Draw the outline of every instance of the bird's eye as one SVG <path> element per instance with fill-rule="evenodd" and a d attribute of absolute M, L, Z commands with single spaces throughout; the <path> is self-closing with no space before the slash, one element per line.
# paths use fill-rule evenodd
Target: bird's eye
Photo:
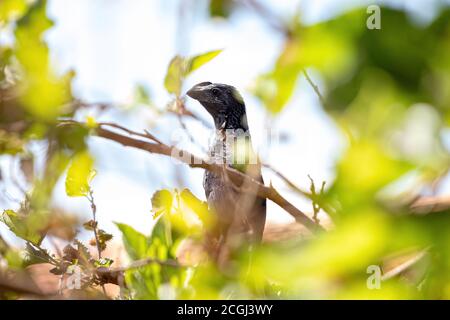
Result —
<path fill-rule="evenodd" d="M 215 96 L 219 96 L 220 92 L 220 90 L 216 88 L 213 88 L 212 90 L 212 94 Z"/>

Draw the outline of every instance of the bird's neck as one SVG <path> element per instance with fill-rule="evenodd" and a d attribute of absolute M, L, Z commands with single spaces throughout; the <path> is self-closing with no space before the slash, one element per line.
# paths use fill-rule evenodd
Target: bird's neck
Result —
<path fill-rule="evenodd" d="M 244 113 L 239 113 L 224 113 L 218 114 L 214 116 L 214 121 L 216 130 L 238 130 L 249 131 L 246 114 Z"/>

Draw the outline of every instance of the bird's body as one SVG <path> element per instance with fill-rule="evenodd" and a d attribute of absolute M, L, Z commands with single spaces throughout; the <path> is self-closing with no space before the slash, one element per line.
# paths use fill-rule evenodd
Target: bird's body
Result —
<path fill-rule="evenodd" d="M 208 81 L 195 86 L 188 92 L 189 96 L 199 101 L 212 116 L 214 121 L 216 130 L 215 137 L 209 152 L 210 161 L 216 164 L 235 168 L 245 173 L 254 179 L 262 182 L 261 170 L 258 160 L 253 151 L 246 115 L 245 105 L 241 97 L 234 87 L 222 84 L 213 84 Z M 266 213 L 266 200 L 249 193 L 240 192 L 240 187 L 246 186 L 236 186 L 228 179 L 225 169 L 221 174 L 209 171 L 205 172 L 203 185 L 209 207 L 217 216 L 217 223 L 214 233 L 216 240 L 222 243 L 226 243 L 227 247 L 234 248 L 246 243 L 257 243 L 261 241 L 265 223 Z"/>
<path fill-rule="evenodd" d="M 224 173 L 220 174 L 209 171 L 205 171 L 203 185 L 209 206 L 219 216 L 220 233 L 229 239 L 235 238 L 236 242 L 242 240 L 253 242 L 260 242 L 264 228 L 266 211 L 265 199 L 256 198 L 253 194 L 246 194 L 239 191 L 227 178 Z M 210 158 L 214 163 L 233 167 L 233 144 L 239 143 L 240 139 L 248 139 L 248 134 L 243 135 L 241 130 L 234 134 L 228 133 L 226 139 L 229 141 L 223 141 L 223 134 L 218 130 L 214 142 L 210 149 Z M 262 183 L 262 178 L 259 164 L 246 164 L 244 172 Z"/>

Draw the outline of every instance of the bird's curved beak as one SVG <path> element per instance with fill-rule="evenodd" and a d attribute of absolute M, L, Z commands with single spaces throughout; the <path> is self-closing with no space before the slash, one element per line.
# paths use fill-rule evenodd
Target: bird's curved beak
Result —
<path fill-rule="evenodd" d="M 201 101 L 207 100 L 209 95 L 208 85 L 212 84 L 210 83 L 201 83 L 194 86 L 189 90 L 188 90 L 186 94 L 190 97 L 196 100 Z"/>

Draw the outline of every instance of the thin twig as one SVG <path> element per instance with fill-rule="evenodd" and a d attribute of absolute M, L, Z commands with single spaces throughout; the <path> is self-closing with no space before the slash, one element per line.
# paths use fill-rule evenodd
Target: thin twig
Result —
<path fill-rule="evenodd" d="M 332 212 L 333 211 L 332 207 L 328 205 L 325 203 L 320 202 L 320 200 L 318 196 L 304 190 L 299 187 L 293 182 L 288 177 L 278 170 L 272 166 L 268 164 L 262 164 L 262 166 L 270 170 L 288 185 L 292 190 L 296 192 L 300 195 L 305 197 L 321 206 L 324 211 L 328 213 Z M 323 194 L 325 185 L 325 180 L 322 184 L 321 190 L 321 194 Z"/>
<path fill-rule="evenodd" d="M 291 189 L 295 191 L 301 195 L 310 199 L 312 199 L 312 194 L 308 192 L 303 190 L 299 187 L 286 176 L 278 170 L 272 166 L 268 164 L 262 164 L 262 166 L 270 170 L 288 185 Z"/>
<path fill-rule="evenodd" d="M 326 101 L 322 94 L 321 93 L 319 88 L 313 81 L 308 74 L 306 70 L 303 70 L 303 73 L 308 82 L 311 86 L 315 92 L 319 99 L 323 107 L 326 107 Z"/>
<path fill-rule="evenodd" d="M 93 191 L 89 189 L 89 193 L 86 197 L 90 203 L 92 213 L 93 221 L 93 230 L 96 243 L 96 245 L 98 253 L 98 259 L 102 259 L 102 252 L 99 239 L 98 232 L 98 223 L 96 217 L 97 208 L 95 202 L 94 203 Z"/>

